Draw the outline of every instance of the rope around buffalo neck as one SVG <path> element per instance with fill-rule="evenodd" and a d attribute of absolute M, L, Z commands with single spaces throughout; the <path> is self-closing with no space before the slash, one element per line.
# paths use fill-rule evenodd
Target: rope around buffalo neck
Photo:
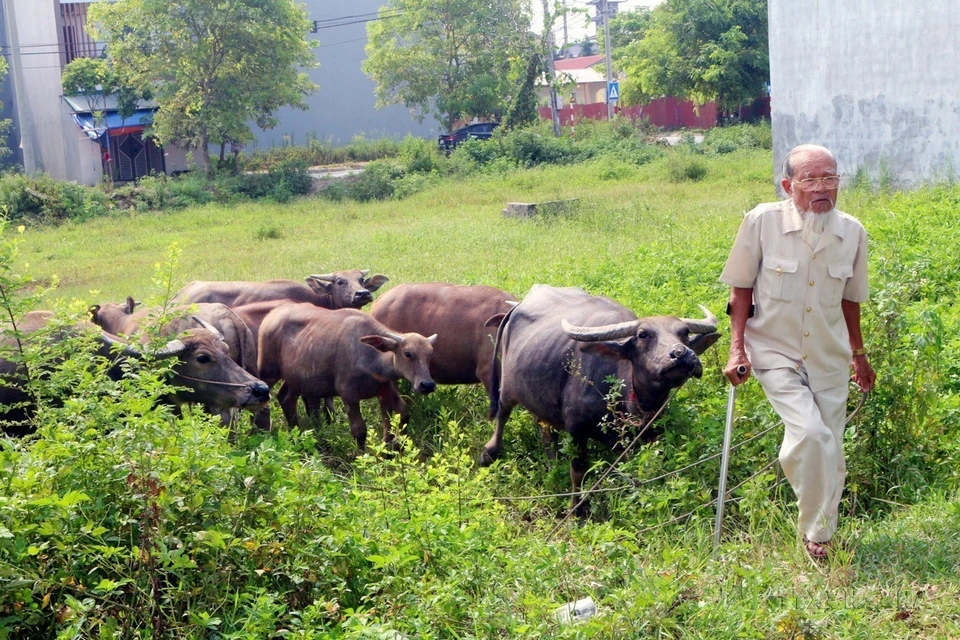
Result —
<path fill-rule="evenodd" d="M 174 371 L 174 376 L 182 379 L 201 383 L 210 385 L 214 385 L 234 387 L 242 387 L 249 388 L 249 383 L 235 383 L 201 379 L 188 376 L 175 372 Z"/>

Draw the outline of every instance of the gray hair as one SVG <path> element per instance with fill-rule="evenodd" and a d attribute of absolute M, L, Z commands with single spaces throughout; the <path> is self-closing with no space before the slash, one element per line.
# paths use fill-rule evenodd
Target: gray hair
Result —
<path fill-rule="evenodd" d="M 837 162 L 835 156 L 830 150 L 823 146 L 814 144 L 801 144 L 791 149 L 785 156 L 782 166 L 782 176 L 785 178 L 792 178 L 794 173 L 793 160 L 794 156 L 803 153 L 810 153 L 814 152 L 823 154 L 829 157 L 836 166 Z"/>

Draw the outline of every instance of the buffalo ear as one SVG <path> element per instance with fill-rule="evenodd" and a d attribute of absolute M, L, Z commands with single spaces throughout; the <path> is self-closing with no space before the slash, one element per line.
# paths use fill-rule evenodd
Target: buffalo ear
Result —
<path fill-rule="evenodd" d="M 689 348 L 695 352 L 698 356 L 703 354 L 708 348 L 717 342 L 721 334 L 717 332 L 705 334 L 698 334 L 690 340 Z"/>
<path fill-rule="evenodd" d="M 95 324 L 99 324 L 98 321 L 98 315 L 101 308 L 100 305 L 91 305 L 87 310 L 92 322 Z"/>
<path fill-rule="evenodd" d="M 308 276 L 304 278 L 307 285 L 318 294 L 323 295 L 327 295 L 331 294 L 332 282 L 323 281 L 313 276 Z"/>
<path fill-rule="evenodd" d="M 399 345 L 397 341 L 385 336 L 377 335 L 368 335 L 360 338 L 360 342 L 376 349 L 382 352 L 395 352 Z"/>
<path fill-rule="evenodd" d="M 382 287 L 389 279 L 386 275 L 378 274 L 368 278 L 364 278 L 362 282 L 363 285 L 368 291 L 373 292 Z"/>
<path fill-rule="evenodd" d="M 125 313 L 129 315 L 133 313 L 135 308 L 140 302 L 135 301 L 132 296 L 128 296 L 126 300 L 126 304 Z"/>
<path fill-rule="evenodd" d="M 499 327 L 499 326 L 507 314 L 505 313 L 497 313 L 486 320 L 483 327 Z"/>
<path fill-rule="evenodd" d="M 618 360 L 631 358 L 634 348 L 632 339 L 625 339 L 627 340 L 615 341 L 579 342 L 579 349 L 584 353 L 588 353 L 605 358 Z"/>

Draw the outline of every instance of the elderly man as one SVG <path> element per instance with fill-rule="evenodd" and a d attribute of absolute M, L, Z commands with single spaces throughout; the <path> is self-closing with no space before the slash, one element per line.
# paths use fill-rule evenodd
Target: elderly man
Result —
<path fill-rule="evenodd" d="M 791 150 L 784 159 L 782 186 L 789 198 L 785 201 L 760 205 L 745 215 L 720 280 L 733 288 L 728 309 L 731 319 L 731 347 L 725 374 L 734 386 L 744 383 L 753 372 L 786 428 L 778 459 L 798 499 L 800 529 L 807 552 L 815 559 L 825 558 L 837 526 L 838 510 L 845 478 L 845 465 L 842 448 L 850 363 L 854 380 L 864 392 L 872 388 L 876 379 L 863 346 L 860 323 L 860 303 L 868 300 L 867 271 L 867 238 L 863 226 L 851 216 L 835 209 L 840 180 L 834 155 L 822 146 L 802 145 Z"/>

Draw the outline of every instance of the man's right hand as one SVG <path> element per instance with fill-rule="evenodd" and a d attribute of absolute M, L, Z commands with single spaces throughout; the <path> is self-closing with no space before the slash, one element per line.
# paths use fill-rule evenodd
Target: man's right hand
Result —
<path fill-rule="evenodd" d="M 742 384 L 748 380 L 750 376 L 752 367 L 745 353 L 737 352 L 738 353 L 731 352 L 727 365 L 724 369 L 724 373 L 732 385 L 736 386 Z"/>

